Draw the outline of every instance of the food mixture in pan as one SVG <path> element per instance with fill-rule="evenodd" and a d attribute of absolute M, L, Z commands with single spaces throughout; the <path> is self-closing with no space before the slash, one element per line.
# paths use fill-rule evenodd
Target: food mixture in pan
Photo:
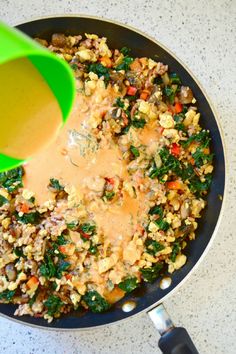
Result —
<path fill-rule="evenodd" d="M 19 304 L 15 315 L 29 315 L 49 320 L 82 307 L 95 312 L 105 312 L 114 303 L 139 286 L 143 282 L 153 282 L 163 274 L 172 273 L 186 264 L 185 248 L 189 240 L 194 240 L 199 218 L 206 204 L 205 198 L 211 182 L 213 168 L 209 132 L 199 126 L 200 116 L 192 90 L 184 85 L 177 73 L 169 71 L 167 65 L 146 57 L 134 58 L 128 48 L 110 49 L 105 39 L 93 34 L 70 36 L 55 33 L 49 42 L 43 39 L 35 39 L 67 62 L 74 71 L 77 88 L 77 98 L 73 113 L 54 143 L 23 167 L 0 174 L 0 302 Z"/>

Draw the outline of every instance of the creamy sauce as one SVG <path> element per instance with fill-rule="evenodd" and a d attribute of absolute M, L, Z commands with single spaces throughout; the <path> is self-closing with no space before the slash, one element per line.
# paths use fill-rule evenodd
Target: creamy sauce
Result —
<path fill-rule="evenodd" d="M 86 129 L 86 123 L 91 116 L 100 112 L 105 112 L 110 109 L 114 101 L 115 95 L 111 88 L 105 90 L 98 87 L 96 93 L 89 97 L 78 94 L 75 106 L 70 118 L 53 144 L 52 144 L 45 150 L 38 153 L 25 167 L 24 186 L 28 189 L 34 191 L 37 202 L 41 204 L 46 201 L 53 198 L 53 194 L 47 188 L 50 178 L 54 178 L 59 179 L 62 184 L 75 186 L 79 193 L 87 202 L 87 209 L 92 218 L 96 223 L 98 228 L 114 247 L 118 247 L 125 246 L 132 237 L 136 229 L 142 213 L 146 213 L 145 206 L 145 196 L 140 194 L 136 199 L 131 197 L 124 191 L 120 203 L 109 203 L 104 209 L 104 203 L 100 198 L 99 201 L 103 206 L 98 203 L 95 209 L 88 199 L 89 192 L 93 190 L 91 181 L 98 177 L 106 177 L 111 178 L 117 176 L 126 181 L 129 177 L 126 164 L 122 158 L 122 155 L 117 145 L 113 144 L 108 146 L 105 144 L 98 148 L 92 137 Z M 146 129 L 143 134 L 143 139 L 147 142 L 157 138 L 157 133 L 153 133 L 152 129 Z M 102 102 L 96 105 L 96 96 L 103 97 Z"/>
<path fill-rule="evenodd" d="M 156 121 L 151 124 L 145 125 L 143 129 L 140 129 L 139 135 L 139 139 L 142 144 L 145 145 L 149 145 L 153 143 L 153 142 L 156 143 L 159 141 L 161 135 L 159 131 L 157 130 Z"/>
<path fill-rule="evenodd" d="M 100 175 L 111 176 L 111 163 L 113 167 L 117 164 L 116 171 L 122 170 L 121 155 L 118 154 L 118 149 L 114 147 L 111 151 L 109 148 L 99 149 L 97 153 L 89 151 L 85 155 L 81 154 L 80 146 L 75 144 L 71 144 L 69 139 L 71 131 L 79 131 L 82 123 L 86 121 L 89 117 L 97 108 L 93 103 L 92 97 L 86 97 L 81 94 L 78 94 L 75 107 L 70 117 L 60 133 L 52 144 L 51 144 L 43 151 L 39 151 L 32 160 L 25 165 L 25 169 L 24 186 L 28 189 L 34 191 L 38 203 L 41 204 L 51 198 L 52 194 L 47 188 L 50 178 L 55 178 L 60 180 L 62 184 L 70 184 L 81 190 L 86 181 L 86 178 L 96 177 Z M 109 108 L 113 99 L 108 97 L 104 101 L 101 106 Z M 82 149 L 84 144 L 87 144 L 87 138 L 81 142 Z M 88 105 L 89 109 L 83 112 Z M 83 131 L 85 137 L 87 133 Z"/>
<path fill-rule="evenodd" d="M 62 123 L 61 111 L 56 99 L 47 84 L 32 63 L 27 58 L 23 58 L 0 65 L 0 75 L 1 79 L 0 88 L 0 110 L 1 114 L 0 145 L 0 153 L 16 158 L 23 159 L 31 156 L 54 137 Z"/>

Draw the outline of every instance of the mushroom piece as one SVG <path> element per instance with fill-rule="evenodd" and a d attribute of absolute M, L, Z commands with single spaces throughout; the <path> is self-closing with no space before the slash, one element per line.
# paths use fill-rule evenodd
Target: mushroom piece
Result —
<path fill-rule="evenodd" d="M 182 104 L 188 104 L 192 102 L 193 98 L 193 93 L 191 89 L 189 87 L 185 86 L 181 86 L 180 92 L 179 95 L 179 99 Z"/>
<path fill-rule="evenodd" d="M 182 219 L 186 219 L 190 214 L 190 209 L 189 202 L 190 201 L 186 200 L 182 203 L 180 210 L 180 214 Z"/>
<path fill-rule="evenodd" d="M 56 33 L 52 35 L 52 39 L 51 41 L 53 46 L 58 47 L 64 47 L 66 44 L 66 36 L 64 34 Z"/>
<path fill-rule="evenodd" d="M 17 276 L 17 273 L 15 267 L 13 263 L 10 263 L 6 265 L 5 268 L 5 272 L 9 281 L 15 281 Z"/>

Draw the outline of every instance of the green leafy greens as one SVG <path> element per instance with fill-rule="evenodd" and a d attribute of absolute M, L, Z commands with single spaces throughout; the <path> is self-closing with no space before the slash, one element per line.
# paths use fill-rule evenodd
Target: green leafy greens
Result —
<path fill-rule="evenodd" d="M 14 214 L 16 215 L 16 219 L 21 222 L 25 224 L 30 224 L 35 225 L 39 224 L 40 220 L 40 213 L 37 211 L 34 212 L 26 213 L 21 216 L 20 217 L 18 213 Z"/>
<path fill-rule="evenodd" d="M 1 195 L 0 196 L 0 207 L 7 203 L 9 203 L 8 199 Z"/>
<path fill-rule="evenodd" d="M 60 313 L 60 310 L 64 303 L 62 302 L 60 298 L 54 295 L 50 295 L 44 303 L 44 305 L 47 309 L 47 314 L 50 316 L 55 316 L 55 315 Z"/>
<path fill-rule="evenodd" d="M 100 63 L 93 63 L 88 66 L 88 72 L 93 72 L 98 75 L 99 78 L 103 76 L 104 78 L 105 83 L 108 83 L 110 76 L 109 69 Z"/>
<path fill-rule="evenodd" d="M 147 282 L 151 282 L 151 283 L 155 281 L 159 276 L 160 272 L 163 267 L 163 264 L 161 263 L 157 263 L 152 266 L 153 267 L 145 268 L 141 268 L 140 271 L 142 274 L 143 280 Z"/>
<path fill-rule="evenodd" d="M 115 70 L 118 71 L 122 70 L 127 71 L 129 70 L 130 65 L 133 61 L 134 60 L 133 58 L 128 56 L 129 55 L 125 55 L 121 63 L 115 67 Z"/>
<path fill-rule="evenodd" d="M 132 291 L 138 287 L 138 279 L 135 277 L 128 277 L 118 284 L 118 287 L 127 293 L 131 292 Z"/>
<path fill-rule="evenodd" d="M 139 151 L 135 146 L 131 145 L 130 148 L 130 150 L 132 154 L 134 157 L 135 158 L 139 157 L 140 155 Z"/>
<path fill-rule="evenodd" d="M 83 296 L 83 300 L 87 305 L 92 312 L 96 313 L 100 313 L 106 311 L 110 308 L 110 304 L 96 291 L 94 290 L 90 290 L 92 291 L 87 291 L 85 295 Z"/>
<path fill-rule="evenodd" d="M 22 182 L 23 172 L 24 174 L 23 169 L 22 167 L 18 167 L 16 168 L 5 172 L 1 172 L 0 175 L 0 187 L 2 187 L 8 190 L 10 193 L 15 191 L 19 188 L 23 186 Z"/>
<path fill-rule="evenodd" d="M 64 186 L 61 185 L 58 179 L 52 178 L 50 180 L 49 188 L 50 187 L 56 190 L 57 191 L 62 191 L 64 190 Z"/>
<path fill-rule="evenodd" d="M 10 302 L 15 294 L 15 290 L 6 290 L 0 293 L 0 300 L 7 300 L 5 301 Z"/>
<path fill-rule="evenodd" d="M 156 241 L 149 238 L 147 239 L 146 239 L 145 243 L 146 251 L 150 254 L 154 256 L 156 255 L 156 253 L 164 249 L 165 247 L 163 245 Z"/>

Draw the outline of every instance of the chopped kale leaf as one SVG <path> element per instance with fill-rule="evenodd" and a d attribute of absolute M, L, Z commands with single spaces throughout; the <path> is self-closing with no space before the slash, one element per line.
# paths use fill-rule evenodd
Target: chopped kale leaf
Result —
<path fill-rule="evenodd" d="M 145 243 L 146 251 L 150 254 L 154 256 L 156 255 L 156 253 L 164 249 L 165 247 L 163 245 L 156 241 L 152 239 L 148 238 L 149 239 L 146 239 Z"/>
<path fill-rule="evenodd" d="M 20 217 L 18 213 L 15 213 L 16 219 L 21 222 L 25 224 L 31 224 L 35 225 L 39 224 L 40 220 L 40 213 L 37 211 L 34 212 L 26 213 L 21 216 Z"/>
<path fill-rule="evenodd" d="M 126 47 L 122 47 L 120 50 L 121 53 L 125 56 L 129 55 L 131 51 L 131 49 Z"/>
<path fill-rule="evenodd" d="M 15 191 L 19 188 L 23 186 L 22 181 L 23 174 L 24 172 L 22 167 L 19 167 L 5 172 L 1 172 L 0 175 L 0 187 L 2 187 L 8 190 L 10 193 Z"/>
<path fill-rule="evenodd" d="M 163 264 L 161 263 L 157 263 L 152 266 L 153 267 L 145 268 L 141 268 L 140 271 L 142 274 L 143 280 L 147 282 L 151 282 L 151 283 L 155 281 L 159 276 L 160 272 L 163 267 Z"/>
<path fill-rule="evenodd" d="M 147 121 L 143 118 L 139 118 L 141 119 L 134 118 L 133 120 L 132 118 L 131 125 L 134 126 L 136 128 L 143 128 L 145 126 L 146 122 Z"/>
<path fill-rule="evenodd" d="M 124 108 L 124 103 L 120 97 L 119 96 L 116 100 L 116 105 L 121 108 Z"/>
<path fill-rule="evenodd" d="M 161 76 L 158 76 L 154 78 L 153 82 L 155 85 L 159 85 L 163 84 L 163 81 Z"/>
<path fill-rule="evenodd" d="M 193 159 L 194 157 L 195 165 L 200 168 L 203 165 L 209 162 L 212 162 L 213 156 L 213 154 L 205 154 L 203 150 L 199 146 L 194 153 L 192 155 Z"/>
<path fill-rule="evenodd" d="M 134 59 L 133 58 L 128 56 L 124 56 L 123 60 L 122 60 L 121 64 L 120 64 L 117 66 L 115 68 L 116 71 L 125 70 L 123 71 L 128 71 L 131 63 L 132 63 Z"/>
<path fill-rule="evenodd" d="M 159 215 L 161 219 L 163 216 L 163 208 L 159 205 L 155 205 L 154 207 L 150 208 L 149 213 L 151 215 Z"/>
<path fill-rule="evenodd" d="M 181 143 L 185 148 L 189 146 L 192 142 L 196 142 L 200 143 L 201 147 L 204 148 L 208 147 L 211 139 L 209 135 L 209 131 L 203 130 L 202 131 L 196 134 L 191 135 L 186 141 L 181 142 Z"/>
<path fill-rule="evenodd" d="M 83 296 L 83 300 L 87 305 L 92 312 L 96 313 L 100 313 L 106 311 L 110 308 L 110 304 L 96 291 L 94 290 L 90 290 L 92 291 L 87 291 L 85 295 Z"/>
<path fill-rule="evenodd" d="M 83 223 L 85 224 L 81 224 L 79 228 L 83 233 L 90 234 L 90 235 L 94 234 L 96 230 L 96 226 L 93 224 L 87 223 Z"/>
<path fill-rule="evenodd" d="M 70 230 L 76 230 L 78 228 L 79 222 L 80 221 L 75 220 L 77 221 L 72 221 L 69 223 L 67 223 L 67 228 Z"/>
<path fill-rule="evenodd" d="M 115 195 L 115 192 L 113 191 L 105 191 L 104 196 L 103 194 L 103 199 L 108 200 L 106 201 L 111 201 Z"/>
<path fill-rule="evenodd" d="M 175 73 L 170 73 L 169 77 L 170 76 L 171 83 L 174 84 L 181 85 L 181 80 L 179 76 Z"/>
<path fill-rule="evenodd" d="M 0 293 L 0 300 L 7 300 L 5 301 L 10 302 L 14 296 L 15 294 L 15 290 L 6 290 Z"/>
<path fill-rule="evenodd" d="M 60 298 L 54 295 L 50 295 L 44 303 L 44 305 L 47 309 L 47 313 L 49 316 L 53 316 L 60 313 L 60 310 L 64 303 L 62 302 Z"/>
<path fill-rule="evenodd" d="M 167 231 L 169 229 L 170 225 L 168 222 L 162 219 L 159 219 L 154 222 L 158 225 L 159 229 L 164 230 L 162 231 Z"/>
<path fill-rule="evenodd" d="M 138 287 L 138 279 L 135 277 L 128 277 L 118 284 L 118 287 L 127 293 L 131 292 L 132 291 Z"/>
<path fill-rule="evenodd" d="M 61 235 L 57 237 L 56 243 L 59 245 L 64 245 L 68 243 L 67 238 L 66 240 L 65 235 Z"/>
<path fill-rule="evenodd" d="M 13 252 L 14 252 L 16 256 L 20 258 L 21 257 L 25 257 L 23 251 L 21 247 L 18 247 L 14 248 Z"/>
<path fill-rule="evenodd" d="M 50 180 L 49 187 L 50 187 L 56 190 L 57 191 L 62 191 L 64 190 L 64 186 L 61 185 L 58 179 L 52 178 Z"/>
<path fill-rule="evenodd" d="M 173 262 L 175 262 L 176 258 L 176 257 L 180 251 L 181 249 L 180 245 L 178 241 L 175 241 L 172 248 L 172 252 L 170 256 L 170 260 Z"/>
<path fill-rule="evenodd" d="M 134 157 L 135 158 L 139 157 L 140 155 L 139 151 L 135 146 L 131 145 L 130 148 L 130 150 L 132 154 Z"/>
<path fill-rule="evenodd" d="M 88 250 L 90 254 L 95 255 L 98 253 L 98 249 L 97 245 L 93 245 L 92 242 Z"/>
<path fill-rule="evenodd" d="M 93 72 L 98 75 L 99 78 L 103 76 L 106 83 L 108 83 L 110 76 L 109 69 L 101 64 L 102 63 L 93 63 L 88 66 L 88 72 Z"/>
<path fill-rule="evenodd" d="M 1 195 L 0 196 L 0 207 L 7 203 L 9 203 L 8 199 Z"/>
<path fill-rule="evenodd" d="M 41 265 L 39 269 L 42 276 L 49 279 L 55 276 L 56 272 L 56 267 L 54 263 L 50 254 L 48 253 L 46 253 L 44 258 L 44 262 Z"/>
<path fill-rule="evenodd" d="M 163 92 L 165 96 L 171 105 L 172 103 L 173 105 L 175 96 L 176 91 L 171 87 L 167 86 L 165 86 L 163 90 Z"/>

